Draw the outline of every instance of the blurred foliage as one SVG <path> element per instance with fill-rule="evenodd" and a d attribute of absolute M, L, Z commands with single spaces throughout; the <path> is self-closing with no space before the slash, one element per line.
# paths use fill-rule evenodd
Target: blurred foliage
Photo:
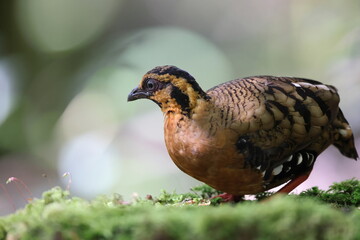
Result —
<path fill-rule="evenodd" d="M 168 239 L 313 239 L 359 239 L 360 233 L 358 226 L 360 218 L 359 210 L 353 208 L 351 212 L 344 212 L 316 200 L 297 196 L 281 196 L 273 197 L 269 200 L 258 203 L 254 201 L 247 201 L 235 205 L 225 204 L 215 207 L 209 206 L 209 201 L 198 196 L 212 197 L 216 193 L 207 186 L 196 188 L 199 194 L 190 193 L 181 195 L 162 192 L 159 197 L 142 199 L 138 198 L 132 203 L 124 202 L 119 195 L 108 196 L 101 196 L 91 202 L 75 197 L 70 197 L 68 191 L 64 191 L 57 187 L 43 194 L 42 199 L 35 199 L 23 209 L 11 215 L 0 218 L 0 239 L 6 239 Z M 343 191 L 349 191 L 359 190 L 359 181 L 351 180 L 334 184 L 328 191 L 336 189 Z M 190 197 L 196 201 L 190 202 Z M 343 203 L 348 207 L 348 203 Z"/>
<path fill-rule="evenodd" d="M 329 187 L 329 189 L 325 191 L 318 188 L 319 187 L 314 187 L 305 191 L 299 194 L 301 196 L 310 197 L 318 199 L 324 202 L 333 204 L 337 206 L 347 207 L 350 206 L 360 206 L 360 181 L 355 179 L 352 179 L 338 183 L 335 183 Z"/>
<path fill-rule="evenodd" d="M 202 198 L 211 198 L 218 195 L 222 194 L 222 192 L 215 189 L 205 184 L 197 186 L 196 186 L 192 188 L 191 187 L 191 191 Z"/>

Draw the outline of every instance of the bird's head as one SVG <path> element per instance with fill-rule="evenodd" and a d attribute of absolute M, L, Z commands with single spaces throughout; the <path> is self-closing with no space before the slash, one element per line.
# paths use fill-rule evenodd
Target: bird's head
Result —
<path fill-rule="evenodd" d="M 138 87 L 132 90 L 128 96 L 128 101 L 132 101 L 143 98 L 146 98 L 151 100 L 158 104 L 164 113 L 171 112 L 179 112 L 183 114 L 190 115 L 197 103 L 200 99 L 206 100 L 209 98 L 206 94 L 200 87 L 193 77 L 189 73 L 174 66 L 165 65 L 167 66 L 162 66 L 156 67 L 145 74 L 142 79 Z"/>

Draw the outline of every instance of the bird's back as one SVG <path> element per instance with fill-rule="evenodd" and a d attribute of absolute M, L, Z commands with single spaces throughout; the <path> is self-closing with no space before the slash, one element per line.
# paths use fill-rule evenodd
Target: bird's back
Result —
<path fill-rule="evenodd" d="M 219 111 L 217 122 L 221 122 L 221 127 L 232 129 L 238 136 L 236 144 L 238 151 L 245 156 L 245 162 L 251 167 L 260 169 L 271 183 L 270 188 L 288 180 L 298 172 L 305 171 L 312 168 L 314 161 L 318 155 L 330 145 L 334 144 L 345 156 L 356 159 L 358 156 L 354 144 L 353 134 L 348 123 L 339 108 L 339 96 L 335 87 L 312 80 L 297 78 L 262 76 L 234 80 L 217 86 L 207 91 L 214 104 Z M 295 162 L 287 163 L 290 157 Z M 303 166 L 296 166 L 298 162 L 302 162 Z"/>

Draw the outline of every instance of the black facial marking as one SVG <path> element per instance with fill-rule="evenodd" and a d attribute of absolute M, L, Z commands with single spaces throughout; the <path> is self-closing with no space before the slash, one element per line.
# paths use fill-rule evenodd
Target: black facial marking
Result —
<path fill-rule="evenodd" d="M 166 84 L 157 80 L 150 78 L 146 79 L 145 79 L 142 85 L 142 87 L 144 90 L 150 92 L 148 93 L 153 93 L 165 87 L 166 85 Z"/>
<path fill-rule="evenodd" d="M 159 102 L 155 100 L 150 98 L 150 100 L 157 104 L 161 109 L 162 105 L 160 102 Z"/>
<path fill-rule="evenodd" d="M 163 75 L 168 74 L 173 75 L 177 77 L 181 77 L 187 79 L 187 80 L 191 80 L 195 81 L 193 77 L 187 72 L 174 66 L 166 65 L 168 66 L 164 66 L 156 67 L 148 72 L 149 73 L 154 73 L 159 75 Z"/>
<path fill-rule="evenodd" d="M 191 75 L 187 72 L 174 66 L 168 65 L 164 66 L 162 66 L 156 67 L 148 72 L 146 73 L 148 74 L 152 73 L 160 75 L 164 75 L 167 74 L 171 75 L 185 79 L 188 83 L 192 85 L 192 88 L 202 96 L 202 97 L 207 98 L 207 96 L 205 92 L 203 91 L 199 85 Z"/>
<path fill-rule="evenodd" d="M 183 112 L 189 112 L 190 105 L 189 104 L 189 99 L 188 95 L 184 94 L 178 87 L 172 86 L 171 94 L 171 98 L 174 98 L 179 105 L 180 105 Z"/>

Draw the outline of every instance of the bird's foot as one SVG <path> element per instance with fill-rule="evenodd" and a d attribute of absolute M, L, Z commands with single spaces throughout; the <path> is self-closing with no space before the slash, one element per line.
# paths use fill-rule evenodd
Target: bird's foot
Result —
<path fill-rule="evenodd" d="M 210 200 L 211 200 L 219 198 L 221 199 L 221 202 L 225 202 L 234 203 L 240 202 L 244 200 L 243 197 L 243 195 L 236 195 L 225 193 L 218 195 L 210 198 Z"/>

